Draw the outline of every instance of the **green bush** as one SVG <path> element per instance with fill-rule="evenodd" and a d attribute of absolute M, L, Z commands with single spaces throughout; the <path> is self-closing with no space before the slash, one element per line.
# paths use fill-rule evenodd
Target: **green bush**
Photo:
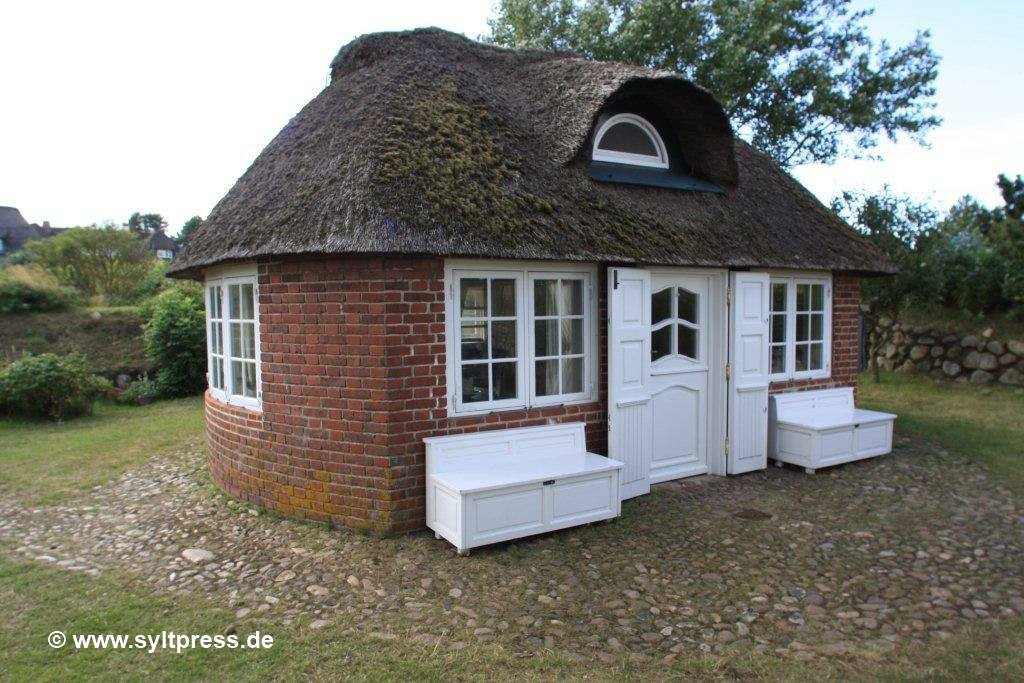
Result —
<path fill-rule="evenodd" d="M 0 370 L 0 410 L 7 414 L 31 417 L 43 417 L 58 420 L 91 412 L 94 401 L 112 391 L 112 383 L 107 379 L 89 374 L 82 359 L 76 356 L 62 357 L 47 353 L 34 356 L 25 356 Z"/>
<path fill-rule="evenodd" d="M 110 227 L 71 228 L 53 237 L 28 243 L 25 248 L 30 260 L 54 275 L 63 285 L 73 287 L 87 297 L 102 296 L 109 305 L 122 305 L 136 300 L 140 287 L 144 282 L 156 259 L 148 249 L 142 237 L 129 231 Z"/>
<path fill-rule="evenodd" d="M 201 294 L 197 297 L 188 289 L 176 288 L 168 290 L 157 296 L 147 308 L 148 321 L 145 325 L 145 336 L 147 352 L 157 367 L 156 389 L 158 397 L 167 398 L 186 396 L 202 392 L 206 385 L 206 345 L 205 318 Z"/>
<path fill-rule="evenodd" d="M 81 298 L 73 288 L 60 286 L 54 278 L 40 269 L 16 264 L 0 270 L 0 313 L 5 314 L 57 311 L 66 310 L 81 303 Z"/>
<path fill-rule="evenodd" d="M 156 383 L 147 376 L 132 382 L 122 391 L 117 395 L 117 402 L 128 405 L 147 405 L 157 398 L 158 392 Z"/>

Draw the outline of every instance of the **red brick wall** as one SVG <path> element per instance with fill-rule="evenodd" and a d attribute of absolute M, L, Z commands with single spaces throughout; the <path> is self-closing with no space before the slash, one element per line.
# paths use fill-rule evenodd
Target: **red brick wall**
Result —
<path fill-rule="evenodd" d="M 589 450 L 606 451 L 607 334 L 605 272 L 599 271 L 599 399 L 594 403 L 502 412 L 479 416 L 447 418 L 444 325 L 443 259 L 357 257 L 268 263 L 259 265 L 263 413 L 232 407 L 207 395 L 207 437 L 211 476 L 222 489 L 233 496 L 286 515 L 386 533 L 405 532 L 424 526 L 424 437 L 500 428 L 545 424 L 549 421 L 585 421 Z M 804 387 L 855 383 L 857 364 L 857 279 L 837 276 L 834 282 L 833 381 L 782 385 Z"/>
<path fill-rule="evenodd" d="M 835 274 L 833 278 L 832 323 L 833 328 L 832 341 L 832 362 L 831 377 L 826 379 L 804 380 L 773 382 L 770 387 L 770 392 L 851 386 L 856 387 L 859 370 L 860 298 L 859 287 L 860 281 L 858 277 L 849 275 Z"/>

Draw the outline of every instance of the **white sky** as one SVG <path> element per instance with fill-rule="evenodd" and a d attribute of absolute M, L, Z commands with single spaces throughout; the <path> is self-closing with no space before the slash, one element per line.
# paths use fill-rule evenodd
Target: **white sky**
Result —
<path fill-rule="evenodd" d="M 12 0 L 0 7 L 0 95 L 0 205 L 18 206 L 29 221 L 65 226 L 107 221 L 122 222 L 134 211 L 163 213 L 174 232 L 189 215 L 205 215 L 288 120 L 326 85 L 329 63 L 340 46 L 361 33 L 436 25 L 474 37 L 486 32 L 490 0 L 345 2 L 144 2 Z M 910 38 L 915 27 L 933 26 L 935 49 L 946 58 L 940 69 L 940 112 L 947 124 L 930 135 L 931 150 L 906 142 L 881 147 L 885 162 L 847 161 L 831 167 L 797 169 L 795 174 L 825 201 L 842 188 L 888 184 L 943 207 L 969 192 L 992 204 L 998 198 L 992 185 L 998 172 L 1024 173 L 1024 89 L 1017 69 L 1017 31 L 1024 23 L 1024 2 L 995 2 L 989 11 L 965 11 L 963 3 L 941 0 L 880 0 L 871 31 L 900 44 Z"/>

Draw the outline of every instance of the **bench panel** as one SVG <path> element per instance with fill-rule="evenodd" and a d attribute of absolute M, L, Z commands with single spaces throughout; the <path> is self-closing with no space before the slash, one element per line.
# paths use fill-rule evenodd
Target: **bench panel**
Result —
<path fill-rule="evenodd" d="M 473 544 L 497 541 L 529 534 L 543 529 L 544 523 L 543 486 L 536 485 L 521 489 L 484 494 L 474 494 L 468 498 L 468 524 Z"/>

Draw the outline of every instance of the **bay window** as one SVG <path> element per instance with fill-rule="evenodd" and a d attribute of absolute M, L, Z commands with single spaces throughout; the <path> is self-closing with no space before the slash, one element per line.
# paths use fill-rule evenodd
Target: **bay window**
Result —
<path fill-rule="evenodd" d="M 207 346 L 208 350 L 208 382 L 212 395 L 231 404 L 254 408 L 259 408 L 261 398 L 258 337 L 258 290 L 254 268 L 223 270 L 221 275 L 206 277 Z"/>
<path fill-rule="evenodd" d="M 831 316 L 831 281 L 827 276 L 814 277 L 771 275 L 770 317 L 770 359 L 772 380 L 823 378 L 830 376 Z"/>
<path fill-rule="evenodd" d="M 597 270 L 591 267 L 566 266 L 564 270 L 551 271 L 504 263 L 455 263 L 446 268 L 448 337 L 449 413 L 457 414 L 594 400 L 596 396 L 596 342 L 594 282 Z"/>

